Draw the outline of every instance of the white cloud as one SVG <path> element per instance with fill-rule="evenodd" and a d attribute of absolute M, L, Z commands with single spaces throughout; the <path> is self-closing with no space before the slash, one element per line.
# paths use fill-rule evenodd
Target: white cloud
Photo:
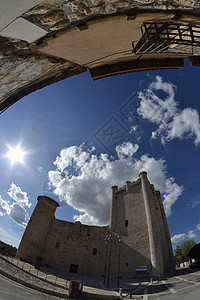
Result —
<path fill-rule="evenodd" d="M 13 221 L 19 225 L 25 227 L 27 225 L 28 219 L 28 214 L 24 207 L 18 203 L 13 203 L 10 207 L 10 216 Z"/>
<path fill-rule="evenodd" d="M 196 226 L 197 230 L 200 230 L 200 223 Z"/>
<path fill-rule="evenodd" d="M 166 124 L 171 117 L 173 116 L 177 109 L 176 107 L 176 103 L 174 100 L 175 90 L 175 86 L 170 83 L 163 82 L 161 77 L 157 76 L 156 77 L 156 81 L 150 84 L 148 89 L 139 93 L 138 96 L 141 100 L 140 105 L 137 111 L 139 115 L 140 115 L 145 119 L 147 119 L 152 122 L 158 124 L 162 124 L 162 126 L 166 126 Z M 166 97 L 164 101 L 157 96 L 154 92 L 154 91 L 158 91 L 161 90 L 166 93 Z M 161 127 L 160 130 L 162 129 Z"/>
<path fill-rule="evenodd" d="M 124 142 L 123 144 L 116 146 L 116 151 L 119 158 L 122 159 L 126 157 L 129 157 L 133 155 L 138 150 L 139 146 L 138 144 L 133 145 L 132 143 L 128 142 Z"/>
<path fill-rule="evenodd" d="M 175 235 L 171 238 L 172 243 L 177 243 L 183 240 L 186 236 L 186 235 L 184 232 L 183 234 L 179 234 Z"/>
<path fill-rule="evenodd" d="M 194 230 L 189 230 L 191 231 L 188 231 L 187 237 L 190 239 L 192 239 L 196 237 L 197 236 L 194 232 Z"/>
<path fill-rule="evenodd" d="M 157 131 L 152 132 L 152 138 L 156 139 L 159 135 L 163 144 L 167 141 L 177 138 L 181 139 L 186 138 L 193 138 L 196 146 L 200 141 L 200 128 L 199 115 L 196 109 L 190 108 L 186 108 L 182 110 L 178 109 L 176 102 L 174 99 L 176 88 L 172 83 L 163 82 L 161 77 L 157 76 L 156 77 L 155 81 L 150 84 L 147 90 L 139 92 L 138 96 L 141 100 L 139 108 L 137 110 L 138 114 L 143 118 L 149 120 L 149 121 L 158 125 Z M 164 100 L 155 94 L 159 92 L 163 92 L 166 96 Z"/>
<path fill-rule="evenodd" d="M 187 236 L 185 233 L 174 235 L 171 239 L 173 243 L 176 243 L 182 240 L 187 237 L 187 238 L 191 239 L 195 239 L 193 238 L 197 237 L 197 234 L 194 233 L 194 231 L 200 230 L 200 223 L 194 228 L 196 229 L 190 230 L 188 231 Z"/>
<path fill-rule="evenodd" d="M 135 159 L 134 154 L 139 147 L 128 142 L 121 145 L 116 148 L 118 155 L 118 159 L 112 159 L 106 154 L 101 153 L 100 155 L 94 154 L 94 147 L 91 151 L 87 150 L 83 150 L 83 144 L 79 147 L 75 146 L 69 147 L 62 150 L 54 163 L 56 170 L 48 172 L 51 187 L 54 189 L 54 193 L 59 196 L 60 200 L 65 202 L 80 212 L 80 215 L 75 215 L 73 218 L 87 224 L 92 224 L 101 225 L 108 224 L 109 220 L 111 189 L 113 185 L 123 186 L 127 180 L 133 181 L 137 179 L 140 172 L 144 170 L 148 173 L 149 180 L 154 184 L 156 189 L 160 190 L 164 195 L 164 204 L 167 210 L 168 215 L 170 214 L 172 205 L 177 199 L 182 192 L 182 188 L 175 183 L 173 178 L 168 177 L 166 169 L 165 161 L 161 159 L 156 159 L 147 155 L 143 155 L 140 159 Z"/>
<path fill-rule="evenodd" d="M 182 193 L 183 191 L 183 187 L 178 185 L 174 182 L 174 178 L 173 177 L 169 177 L 171 178 L 166 179 L 165 185 L 166 183 L 166 191 L 168 192 L 163 195 L 164 199 L 163 203 L 165 208 L 165 211 L 167 216 L 171 215 L 171 208 L 174 203 L 175 203 L 178 198 Z"/>
<path fill-rule="evenodd" d="M 9 204 L 5 199 L 4 201 L 0 195 L 0 216 L 2 216 L 10 213 L 10 208 Z"/>
<path fill-rule="evenodd" d="M 139 127 L 138 125 L 132 125 L 131 127 L 130 134 L 132 134 L 132 133 L 137 131 Z"/>
<path fill-rule="evenodd" d="M 25 227 L 27 225 L 28 217 L 28 213 L 25 208 L 26 206 L 29 207 L 31 206 L 31 203 L 29 203 L 27 193 L 24 192 L 18 187 L 13 183 L 12 183 L 10 188 L 8 192 L 9 196 L 15 201 L 11 206 L 10 202 L 2 199 L 0 195 L 0 216 L 7 215 L 16 223 L 21 226 Z"/>
<path fill-rule="evenodd" d="M 31 206 L 31 203 L 29 203 L 29 200 L 26 192 L 23 192 L 20 187 L 17 186 L 13 183 L 12 182 L 10 189 L 9 188 L 8 194 L 13 200 L 22 205 L 29 207 Z"/>
<path fill-rule="evenodd" d="M 186 138 L 190 138 L 195 137 L 195 141 L 194 141 L 196 145 L 200 142 L 200 130 L 199 115 L 197 111 L 197 110 L 190 108 L 186 108 L 180 112 L 175 115 L 172 121 L 168 124 L 168 128 L 167 139 L 170 140 L 177 138 L 181 139 Z"/>

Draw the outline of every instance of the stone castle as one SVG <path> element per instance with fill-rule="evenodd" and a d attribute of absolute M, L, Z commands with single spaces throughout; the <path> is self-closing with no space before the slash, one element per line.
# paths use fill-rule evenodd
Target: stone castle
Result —
<path fill-rule="evenodd" d="M 47 196 L 38 196 L 38 202 L 26 228 L 19 247 L 16 257 L 34 264 L 38 268 L 42 265 L 90 276 L 103 276 L 109 267 L 110 277 L 120 276 L 123 278 L 134 278 L 137 274 L 138 267 L 143 265 L 143 269 L 147 270 L 147 275 L 154 278 L 167 273 L 173 271 L 174 267 L 173 255 L 169 231 L 167 221 L 160 194 L 148 180 L 146 172 L 141 172 L 137 181 L 131 182 L 127 181 L 125 186 L 119 189 L 116 185 L 112 187 L 112 196 L 110 218 L 110 225 L 101 227 L 84 225 L 79 222 L 74 223 L 55 219 L 55 212 L 59 204 Z"/>

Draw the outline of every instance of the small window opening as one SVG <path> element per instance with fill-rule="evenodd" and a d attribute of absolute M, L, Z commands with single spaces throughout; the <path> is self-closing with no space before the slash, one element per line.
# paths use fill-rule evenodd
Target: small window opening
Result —
<path fill-rule="evenodd" d="M 129 263 L 125 263 L 126 267 L 128 267 Z"/>
<path fill-rule="evenodd" d="M 58 249 L 60 248 L 60 242 L 56 242 L 56 244 L 55 248 Z"/>
<path fill-rule="evenodd" d="M 97 255 L 97 249 L 95 248 L 93 248 L 92 255 Z"/>
<path fill-rule="evenodd" d="M 125 220 L 125 226 L 128 227 L 128 220 Z"/>
<path fill-rule="evenodd" d="M 74 264 L 71 264 L 70 267 L 70 272 L 75 273 L 77 273 L 78 269 L 78 265 Z"/>

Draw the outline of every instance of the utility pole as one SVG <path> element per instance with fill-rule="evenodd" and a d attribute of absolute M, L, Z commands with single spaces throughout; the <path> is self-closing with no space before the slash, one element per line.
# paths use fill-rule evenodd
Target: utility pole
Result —
<path fill-rule="evenodd" d="M 108 246 L 108 242 L 109 240 L 107 235 L 105 239 L 104 239 L 106 247 L 105 254 L 105 259 L 104 274 L 104 279 L 103 283 L 105 284 L 106 276 L 107 262 L 107 254 Z"/>
<path fill-rule="evenodd" d="M 111 257 L 111 253 L 112 241 L 110 237 L 110 241 L 109 254 L 108 268 L 107 283 L 107 287 L 109 287 L 109 281 L 110 271 Z"/>

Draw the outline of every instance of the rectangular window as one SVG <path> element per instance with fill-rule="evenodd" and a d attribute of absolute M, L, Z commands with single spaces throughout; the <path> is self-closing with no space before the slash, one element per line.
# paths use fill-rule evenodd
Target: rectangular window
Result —
<path fill-rule="evenodd" d="M 55 248 L 58 249 L 60 248 L 60 242 L 56 242 L 56 244 Z"/>
<path fill-rule="evenodd" d="M 95 248 L 93 248 L 92 255 L 97 255 L 97 249 Z"/>
<path fill-rule="evenodd" d="M 71 264 L 70 267 L 70 272 L 75 273 L 77 273 L 78 269 L 78 265 L 74 264 Z"/>

